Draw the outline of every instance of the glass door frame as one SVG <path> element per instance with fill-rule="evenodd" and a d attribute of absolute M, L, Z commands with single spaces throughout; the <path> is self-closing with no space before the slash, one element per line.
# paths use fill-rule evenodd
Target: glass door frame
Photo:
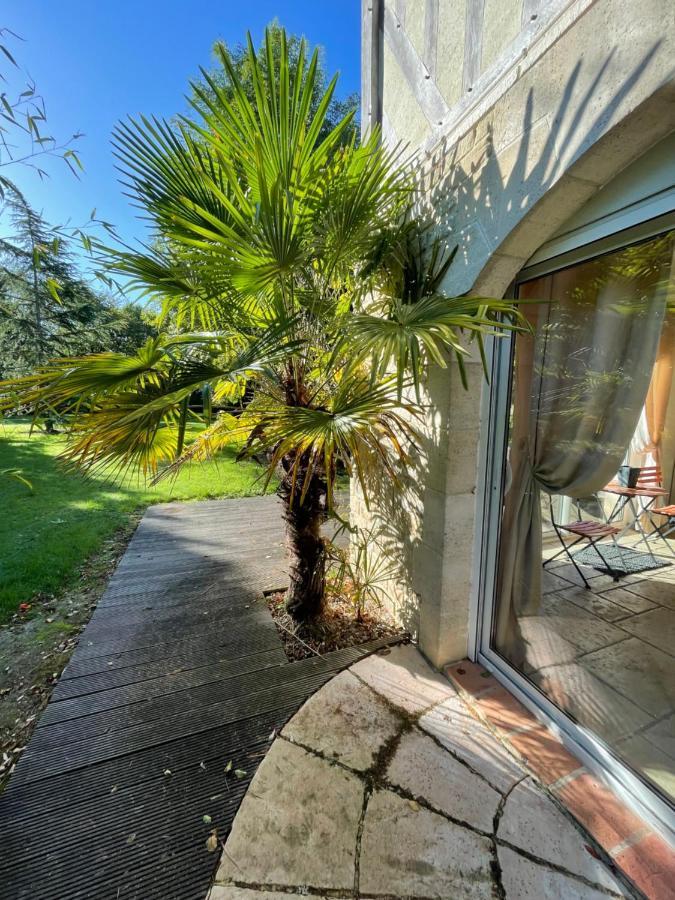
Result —
<path fill-rule="evenodd" d="M 469 635 L 469 656 L 490 671 L 541 721 L 551 728 L 581 763 L 607 783 L 623 801 L 663 834 L 675 846 L 675 808 L 623 762 L 593 733 L 570 718 L 490 646 L 496 601 L 496 575 L 512 385 L 514 336 L 509 336 L 491 340 L 487 348 L 490 381 L 484 385 L 481 401 L 481 425 L 476 514 L 475 547 Z M 506 296 L 514 296 L 519 283 L 632 244 L 675 228 L 675 212 L 584 246 L 521 271 Z"/>

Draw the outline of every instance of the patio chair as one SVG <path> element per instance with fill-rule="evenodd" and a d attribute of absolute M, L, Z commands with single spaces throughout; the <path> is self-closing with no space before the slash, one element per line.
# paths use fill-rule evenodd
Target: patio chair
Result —
<path fill-rule="evenodd" d="M 666 546 L 671 555 L 675 555 L 675 551 L 672 546 L 668 543 L 667 539 L 675 530 L 675 504 L 671 504 L 663 507 L 655 508 L 651 508 L 647 514 L 653 527 L 652 531 L 645 535 L 643 539 L 646 543 L 654 537 L 659 537 Z M 658 516 L 665 517 L 666 521 L 659 525 L 654 521 L 653 516 Z"/>
<path fill-rule="evenodd" d="M 667 496 L 668 491 L 664 489 L 662 471 L 660 466 L 646 466 L 637 469 L 638 474 L 632 485 L 625 485 L 615 481 L 608 484 L 603 490 L 617 496 L 617 500 L 607 520 L 609 524 L 624 514 L 627 507 L 631 514 L 629 521 L 623 524 L 619 537 L 619 541 L 630 529 L 634 529 L 641 535 L 635 547 L 644 542 L 647 551 L 656 565 L 657 561 L 649 542 L 649 538 L 656 532 L 665 540 L 657 528 L 648 535 L 641 520 L 642 516 L 646 516 L 652 525 L 651 514 L 653 510 L 653 506 L 657 499 Z"/>
<path fill-rule="evenodd" d="M 621 574 L 612 568 L 600 549 L 599 542 L 605 538 L 611 538 L 613 542 L 621 531 L 620 528 L 607 523 L 590 520 L 582 520 L 579 499 L 573 500 L 577 508 L 578 521 L 563 524 L 556 523 L 553 508 L 552 495 L 549 494 L 550 517 L 551 523 L 561 544 L 562 548 L 558 553 L 543 562 L 543 568 L 563 554 L 566 554 L 570 561 L 574 566 L 587 589 L 591 589 L 588 581 L 571 552 L 572 548 L 585 541 L 595 550 L 607 571 L 617 582 Z M 564 540 L 569 535 L 576 539 L 568 544 Z"/>
<path fill-rule="evenodd" d="M 646 466 L 638 468 L 638 474 L 633 484 L 627 485 L 616 482 L 612 482 L 606 486 L 603 490 L 611 493 L 628 496 L 637 496 L 649 497 L 653 494 L 660 497 L 666 493 L 662 486 L 663 484 L 662 471 L 660 466 Z"/>

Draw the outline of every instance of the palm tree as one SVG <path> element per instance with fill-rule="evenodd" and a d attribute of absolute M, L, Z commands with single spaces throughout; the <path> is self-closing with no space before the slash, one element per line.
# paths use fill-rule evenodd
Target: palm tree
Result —
<path fill-rule="evenodd" d="M 271 42 L 272 58 L 277 67 L 282 51 L 282 41 L 285 45 L 288 64 L 291 69 L 295 69 L 300 51 L 306 57 L 309 45 L 304 37 L 294 34 L 287 34 L 275 18 L 266 28 L 266 41 L 256 49 L 259 69 L 265 74 L 268 66 L 269 52 L 267 44 Z M 332 97 L 318 139 L 325 137 L 340 122 L 347 112 L 354 110 L 355 115 L 351 127 L 343 136 L 343 144 L 351 140 L 358 128 L 357 113 L 359 105 L 358 93 L 353 93 L 344 98 Z M 254 102 L 256 97 L 249 60 L 249 52 L 246 44 L 238 43 L 227 47 L 228 56 L 249 101 Z M 312 96 L 308 112 L 312 118 L 324 95 L 328 80 L 320 51 L 319 59 L 314 78 Z M 236 103 L 235 91 L 227 72 L 221 64 L 209 71 L 209 77 L 223 92 L 230 103 Z M 209 83 L 203 79 L 197 82 L 199 89 L 208 94 L 212 93 Z M 208 111 L 202 103 L 199 94 L 193 92 L 193 98 L 201 111 Z M 214 48 L 216 57 L 221 53 L 217 43 Z M 305 66 L 310 62 L 306 59 Z"/>
<path fill-rule="evenodd" d="M 440 284 L 452 259 L 413 217 L 414 179 L 397 151 L 384 149 L 375 133 L 360 145 L 343 139 L 352 129 L 352 112 L 320 138 L 337 80 L 332 80 L 313 114 L 311 108 L 317 70 L 317 52 L 306 62 L 303 47 L 292 66 L 284 33 L 279 55 L 268 35 L 264 71 L 249 36 L 247 53 L 255 99 L 250 100 L 224 47 L 218 52 L 236 103 L 203 71 L 208 90 L 193 84 L 195 119 L 173 125 L 144 118 L 117 127 L 116 146 L 128 189 L 153 226 L 151 247 L 107 251 L 108 267 L 130 279 L 140 292 L 160 299 L 175 331 L 155 338 L 133 356 L 110 353 L 52 362 L 27 378 L 4 384 L 5 404 L 66 405 L 71 411 L 71 442 L 65 457 L 83 467 L 106 467 L 114 472 L 133 464 L 160 478 L 188 461 L 204 459 L 229 442 L 241 443 L 241 455 L 267 455 L 270 473 L 279 470 L 291 561 L 287 607 L 297 622 L 308 621 L 322 612 L 325 588 L 325 545 L 320 528 L 332 508 L 337 466 L 344 465 L 367 493 L 365 473 L 374 458 L 396 479 L 396 464 L 405 463 L 421 409 L 420 384 L 427 361 L 446 366 L 448 354 L 461 364 L 465 349 L 462 332 L 478 337 L 502 327 L 518 327 L 518 314 L 509 302 L 441 295 Z M 234 402 L 190 446 L 183 446 L 188 397 L 207 385 L 215 403 Z"/>

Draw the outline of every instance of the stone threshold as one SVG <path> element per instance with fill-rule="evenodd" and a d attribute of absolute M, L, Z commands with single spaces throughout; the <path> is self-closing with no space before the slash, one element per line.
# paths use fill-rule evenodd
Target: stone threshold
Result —
<path fill-rule="evenodd" d="M 481 666 L 467 659 L 445 667 L 445 673 L 472 711 L 521 762 L 544 789 L 560 802 L 592 837 L 622 873 L 650 900 L 672 900 L 675 896 L 675 852 L 659 834 L 630 810 L 610 788 L 601 782 L 568 750 L 551 730 L 544 725 L 512 694 L 493 676 Z"/>

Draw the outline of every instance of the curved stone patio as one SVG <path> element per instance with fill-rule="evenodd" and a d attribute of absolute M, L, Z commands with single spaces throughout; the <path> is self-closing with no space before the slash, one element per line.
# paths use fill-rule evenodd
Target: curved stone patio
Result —
<path fill-rule="evenodd" d="M 279 900 L 293 894 L 338 898 L 506 898 L 510 900 L 563 900 L 637 896 L 598 847 L 547 791 L 540 786 L 485 725 L 475 718 L 451 685 L 429 667 L 416 649 L 409 644 L 366 658 L 334 678 L 307 701 L 274 741 L 251 784 L 234 821 L 209 900 Z"/>

